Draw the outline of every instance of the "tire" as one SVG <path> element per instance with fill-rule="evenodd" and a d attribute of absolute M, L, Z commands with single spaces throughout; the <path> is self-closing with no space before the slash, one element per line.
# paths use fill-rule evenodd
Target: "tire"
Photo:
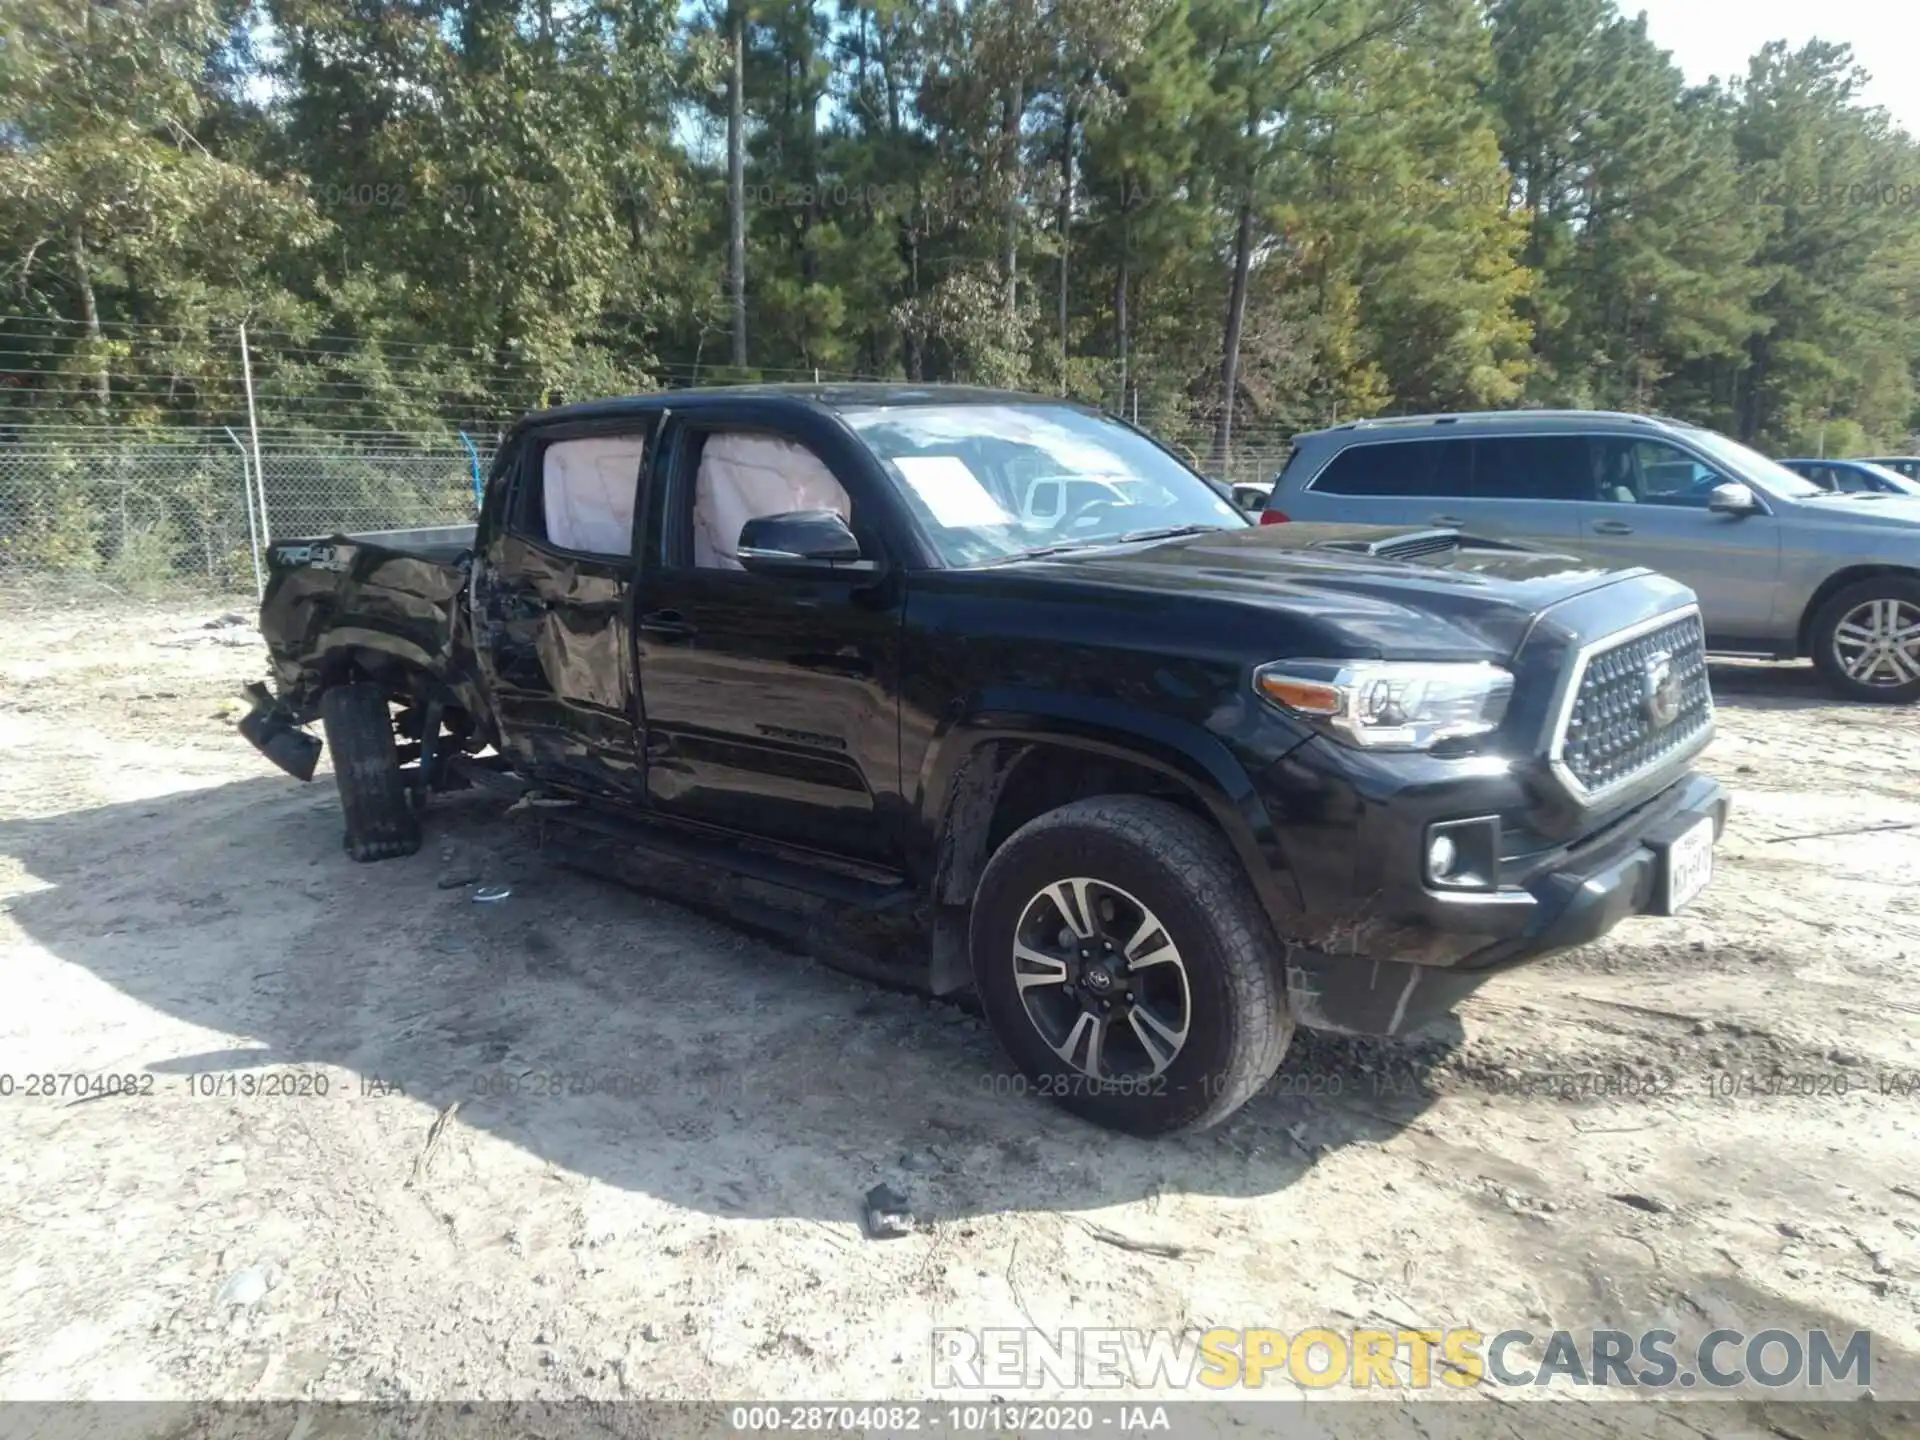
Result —
<path fill-rule="evenodd" d="M 1858 660 L 1877 641 L 1860 637 L 1876 636 L 1882 626 L 1898 631 L 1920 623 L 1920 579 L 1895 574 L 1867 579 L 1835 593 L 1817 611 L 1811 631 L 1812 658 L 1825 683 L 1835 693 L 1848 699 L 1887 704 L 1908 704 L 1920 699 L 1920 675 L 1897 681 L 1894 676 L 1920 670 L 1920 636 L 1898 645 L 1898 654 L 1873 663 L 1864 679 L 1848 673 L 1847 660 Z"/>
<path fill-rule="evenodd" d="M 1280 947 L 1234 852 L 1217 831 L 1170 801 L 1138 796 L 1104 796 L 1070 803 L 1026 823 L 995 852 L 976 891 L 969 930 L 974 982 L 988 1023 L 1032 1089 L 1093 1123 L 1144 1137 L 1217 1125 L 1247 1101 L 1277 1071 L 1292 1035 Z M 1081 927 L 1096 931 L 1081 947 L 1056 900 L 1045 898 L 1049 890 L 1081 911 Z M 1093 989 L 1093 970 L 1106 969 L 1102 990 L 1119 1010 L 1081 1015 L 1075 1008 L 1108 1004 Z M 1086 1069 L 1088 1039 L 1096 1029 L 1102 1035 L 1097 1077 Z M 1039 964 L 1034 945 L 1061 952 Z M 1125 953 L 1160 959 L 1136 968 Z"/>
<path fill-rule="evenodd" d="M 369 862 L 411 855 L 421 847 L 421 829 L 399 767 L 390 713 L 384 691 L 377 684 L 357 683 L 333 687 L 322 695 L 321 715 L 341 800 L 345 823 L 345 848 L 354 861 Z"/>

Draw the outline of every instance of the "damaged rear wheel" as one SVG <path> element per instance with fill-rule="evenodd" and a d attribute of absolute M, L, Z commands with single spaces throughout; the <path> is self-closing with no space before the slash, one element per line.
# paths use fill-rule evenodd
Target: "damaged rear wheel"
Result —
<path fill-rule="evenodd" d="M 331 687 L 321 698 L 321 716 L 341 799 L 345 823 L 345 848 L 355 861 L 368 862 L 414 854 L 421 846 L 419 823 L 400 767 L 387 698 L 381 686 L 364 682 Z"/>

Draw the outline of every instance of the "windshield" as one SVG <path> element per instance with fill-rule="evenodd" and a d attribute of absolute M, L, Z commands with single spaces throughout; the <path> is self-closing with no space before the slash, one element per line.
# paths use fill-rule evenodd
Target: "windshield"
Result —
<path fill-rule="evenodd" d="M 1146 437 L 1110 419 L 1062 404 L 962 404 L 843 409 L 842 416 L 882 460 L 947 564 L 965 567 L 1048 549 L 1111 543 L 1145 531 L 1245 528 L 1250 522 L 1205 481 Z"/>
<path fill-rule="evenodd" d="M 1735 479 L 1744 482 L 1756 482 L 1771 494 L 1785 498 L 1805 498 L 1825 493 L 1820 486 L 1754 450 L 1712 430 L 1695 428 L 1689 431 L 1689 438 L 1732 471 Z"/>

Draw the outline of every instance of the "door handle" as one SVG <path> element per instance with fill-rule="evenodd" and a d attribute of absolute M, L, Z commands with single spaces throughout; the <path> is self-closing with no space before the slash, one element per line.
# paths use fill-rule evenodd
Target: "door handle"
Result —
<path fill-rule="evenodd" d="M 1434 525 L 1452 528 L 1460 528 L 1464 523 L 1460 518 L 1442 514 L 1437 514 L 1430 517 L 1429 523 Z"/>
<path fill-rule="evenodd" d="M 670 641 L 692 639 L 697 633 L 697 628 L 676 610 L 669 609 L 653 612 L 641 618 L 639 627 L 642 632 Z"/>
<path fill-rule="evenodd" d="M 1628 535 L 1633 533 L 1632 526 L 1623 521 L 1615 520 L 1600 520 L 1592 523 L 1592 529 L 1594 533 L 1606 535 Z"/>

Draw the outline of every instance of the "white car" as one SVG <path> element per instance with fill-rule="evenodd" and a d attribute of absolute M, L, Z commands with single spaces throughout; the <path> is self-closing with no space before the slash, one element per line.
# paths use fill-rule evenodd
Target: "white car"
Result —
<path fill-rule="evenodd" d="M 1121 508 L 1146 503 L 1139 481 L 1071 475 L 1038 476 L 1027 483 L 1020 518 L 1023 529 L 1044 531 L 1097 523 L 1101 515 L 1110 508 Z"/>

